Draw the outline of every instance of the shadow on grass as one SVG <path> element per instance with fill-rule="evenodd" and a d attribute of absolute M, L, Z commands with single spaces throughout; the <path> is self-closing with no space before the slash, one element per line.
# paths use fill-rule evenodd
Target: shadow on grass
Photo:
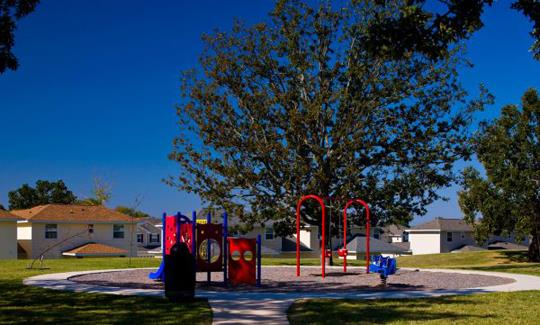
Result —
<path fill-rule="evenodd" d="M 0 285 L 0 323 L 93 323 L 163 323 L 167 324 L 188 323 L 203 323 L 210 324 L 212 319 L 211 311 L 207 301 L 197 301 L 190 303 L 174 303 L 160 298 L 128 296 L 130 297 L 97 294 L 65 292 L 24 286 L 17 280 L 1 280 Z"/>
<path fill-rule="evenodd" d="M 440 321 L 451 323 L 465 320 L 472 321 L 479 319 L 485 320 L 491 317 L 484 315 L 480 316 L 460 311 L 450 311 L 445 307 L 439 307 L 443 305 L 452 305 L 457 303 L 464 307 L 473 303 L 464 299 L 448 298 L 442 298 L 433 299 L 397 300 L 341 300 L 337 301 L 325 299 L 303 300 L 295 302 L 288 310 L 288 317 L 291 324 L 331 324 L 354 323 L 366 324 L 371 323 L 383 323 L 399 321 L 404 323 L 415 322 Z"/>
<path fill-rule="evenodd" d="M 504 263 L 524 263 L 528 262 L 528 260 L 527 251 L 499 251 L 499 256 L 494 257 L 497 259 L 503 259 L 508 260 Z"/>

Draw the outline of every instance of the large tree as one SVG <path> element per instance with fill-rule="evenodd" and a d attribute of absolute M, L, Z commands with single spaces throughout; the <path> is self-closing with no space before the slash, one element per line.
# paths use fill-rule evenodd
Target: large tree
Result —
<path fill-rule="evenodd" d="M 39 0 L 0 0 L 0 75 L 7 69 L 16 70 L 18 67 L 18 60 L 12 52 L 12 49 L 15 43 L 14 33 L 16 28 L 16 22 L 33 11 L 39 2 Z"/>
<path fill-rule="evenodd" d="M 540 231 L 540 99 L 536 90 L 529 90 L 523 95 L 521 108 L 515 105 L 504 106 L 500 117 L 490 123 L 485 123 L 479 133 L 474 140 L 474 144 L 478 158 L 485 170 L 486 177 L 482 177 L 479 171 L 468 167 L 464 172 L 463 190 L 459 194 L 459 203 L 467 221 L 474 226 L 477 239 L 484 242 L 490 234 L 514 234 L 521 238 L 531 236 L 532 240 L 529 249 L 529 259 L 533 261 L 540 261 L 540 245 L 539 241 Z"/>
<path fill-rule="evenodd" d="M 398 14 L 405 1 L 353 1 L 343 8 L 334 8 L 328 3 L 313 8 L 298 1 L 278 1 L 267 22 L 246 26 L 237 22 L 231 32 L 217 32 L 203 37 L 206 47 L 200 59 L 202 71 L 184 73 L 182 101 L 177 107 L 179 129 L 170 158 L 180 163 L 180 176 L 168 179 L 170 184 L 197 194 L 206 202 L 236 212 L 245 223 L 263 222 L 272 219 L 278 234 L 290 234 L 294 228 L 294 207 L 300 196 L 311 193 L 342 198 L 361 197 L 370 204 L 376 223 L 394 222 L 406 224 L 416 215 L 424 215 L 426 206 L 441 197 L 437 191 L 454 180 L 453 163 L 469 155 L 465 142 L 472 113 L 483 106 L 483 100 L 466 102 L 467 95 L 458 82 L 456 68 L 463 62 L 458 47 L 440 57 L 431 57 L 419 51 L 407 51 L 398 58 L 385 52 L 373 53 L 364 41 L 370 26 Z M 320 225 L 320 217 L 309 205 L 302 222 Z"/>
<path fill-rule="evenodd" d="M 35 206 L 54 203 L 67 204 L 72 204 L 77 200 L 76 196 L 70 191 L 62 180 L 59 180 L 55 182 L 51 182 L 44 180 L 38 180 L 34 188 L 27 184 L 23 184 L 19 189 L 8 192 L 9 202 L 9 210 L 20 209 L 27 209 Z"/>

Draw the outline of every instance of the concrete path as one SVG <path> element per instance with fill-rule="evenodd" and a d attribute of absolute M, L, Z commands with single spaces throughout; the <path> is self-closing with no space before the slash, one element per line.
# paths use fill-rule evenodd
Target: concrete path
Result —
<path fill-rule="evenodd" d="M 259 322 L 266 324 L 288 324 L 286 312 L 288 308 L 295 300 L 308 298 L 353 299 L 400 299 L 430 297 L 435 297 L 449 295 L 462 295 L 478 293 L 503 292 L 529 290 L 540 290 L 540 277 L 518 274 L 465 270 L 443 269 L 421 269 L 422 271 L 485 275 L 502 277 L 514 279 L 513 283 L 488 287 L 447 290 L 419 291 L 358 291 L 323 293 L 303 293 L 241 292 L 237 291 L 223 292 L 197 290 L 197 296 L 208 298 L 213 314 L 213 324 L 249 324 Z M 72 276 L 93 273 L 123 271 L 124 270 L 106 270 L 60 273 L 35 276 L 24 280 L 23 284 L 58 290 L 125 295 L 135 295 L 163 297 L 163 291 L 152 289 L 132 289 L 106 286 L 88 285 L 67 280 Z M 415 269 L 401 268 L 405 270 L 413 270 Z"/>

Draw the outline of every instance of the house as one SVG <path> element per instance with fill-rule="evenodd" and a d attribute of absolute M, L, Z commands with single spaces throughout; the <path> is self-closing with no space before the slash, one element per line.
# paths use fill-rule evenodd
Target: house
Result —
<path fill-rule="evenodd" d="M 162 234 L 161 225 L 161 220 L 153 218 L 146 218 L 141 220 L 138 220 L 137 225 L 136 241 L 139 250 L 146 249 L 154 249 L 161 246 L 161 232 Z"/>
<path fill-rule="evenodd" d="M 370 255 L 382 255 L 386 257 L 394 257 L 402 255 L 407 254 L 407 250 L 402 248 L 397 245 L 372 237 L 370 237 Z M 348 252 L 347 259 L 364 259 L 366 252 L 366 235 L 355 235 L 347 244 L 347 250 Z"/>
<path fill-rule="evenodd" d="M 83 257 L 88 256 L 121 256 L 134 255 L 136 248 L 134 234 L 134 226 L 129 216 L 102 206 L 47 204 L 28 209 L 10 211 L 16 216 L 22 219 L 17 222 L 17 237 L 18 243 L 27 258 L 38 258 L 42 256 L 49 258 L 58 258 L 65 256 Z"/>
<path fill-rule="evenodd" d="M 389 243 L 397 243 L 408 242 L 408 234 L 406 231 L 406 227 L 399 225 L 392 224 L 384 227 L 378 228 L 375 233 L 375 238 L 380 239 Z"/>
<path fill-rule="evenodd" d="M 469 245 L 476 246 L 475 240 L 473 237 L 473 228 L 462 219 L 439 218 L 440 217 L 406 230 L 410 244 L 410 249 L 413 255 L 443 253 L 450 252 L 456 249 Z"/>
<path fill-rule="evenodd" d="M 0 259 L 17 259 L 17 222 L 19 219 L 18 217 L 12 214 L 7 211 L 0 209 Z"/>

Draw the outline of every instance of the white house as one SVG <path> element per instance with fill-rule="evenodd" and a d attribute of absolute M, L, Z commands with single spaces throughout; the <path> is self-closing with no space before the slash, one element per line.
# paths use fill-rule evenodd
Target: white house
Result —
<path fill-rule="evenodd" d="M 440 217 L 406 230 L 410 244 L 410 249 L 414 255 L 425 254 L 445 253 L 457 249 L 466 245 L 476 245 L 473 235 L 473 230 L 471 226 L 466 223 L 463 219 L 446 219 Z"/>
<path fill-rule="evenodd" d="M 17 224 L 17 237 L 19 245 L 28 258 L 38 258 L 42 255 L 47 258 L 59 258 L 63 256 L 73 256 L 77 257 L 90 256 L 124 256 L 136 254 L 136 240 L 132 234 L 134 234 L 134 225 L 131 217 L 116 211 L 99 206 L 49 204 L 28 209 L 11 211 L 11 213 L 22 219 Z"/>
<path fill-rule="evenodd" d="M 138 245 L 139 249 L 153 249 L 161 246 L 161 236 L 162 232 L 161 225 L 161 220 L 157 219 L 150 218 L 146 218 L 138 221 L 137 226 L 136 240 Z"/>
<path fill-rule="evenodd" d="M 0 259 L 17 259 L 17 223 L 18 217 L 4 210 L 0 209 Z"/>

